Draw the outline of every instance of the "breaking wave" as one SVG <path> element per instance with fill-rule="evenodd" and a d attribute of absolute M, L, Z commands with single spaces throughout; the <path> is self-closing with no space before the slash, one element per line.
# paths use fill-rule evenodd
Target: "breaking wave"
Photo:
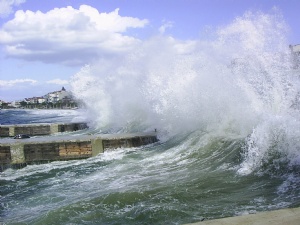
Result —
<path fill-rule="evenodd" d="M 101 59 L 97 63 L 86 66 L 73 77 L 73 91 L 76 97 L 84 102 L 93 125 L 101 130 L 110 129 L 117 131 L 141 131 L 158 129 L 161 136 L 171 136 L 200 130 L 213 133 L 217 136 L 244 138 L 245 142 L 243 149 L 244 160 L 239 170 L 241 174 L 250 173 L 270 158 L 274 151 L 281 155 L 292 164 L 298 164 L 299 160 L 299 128 L 299 71 L 293 70 L 292 57 L 286 38 L 288 29 L 283 19 L 278 13 L 270 14 L 254 13 L 248 12 L 237 18 L 230 24 L 215 31 L 212 40 L 198 40 L 182 41 L 169 36 L 157 36 L 142 42 L 138 49 L 118 58 Z"/>

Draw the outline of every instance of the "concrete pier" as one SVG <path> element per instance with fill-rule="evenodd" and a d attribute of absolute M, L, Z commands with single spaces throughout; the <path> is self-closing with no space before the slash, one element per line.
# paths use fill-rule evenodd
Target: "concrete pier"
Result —
<path fill-rule="evenodd" d="M 108 150 L 123 147 L 129 148 L 130 147 L 137 147 L 157 142 L 156 133 L 141 133 L 137 134 L 114 134 L 92 135 L 81 135 L 77 136 L 73 135 L 53 136 L 40 137 L 25 139 L 14 139 L 8 138 L 0 139 L 0 171 L 1 171 L 9 167 L 16 167 L 29 164 L 61 160 L 83 159 L 98 155 L 98 154 Z"/>
<path fill-rule="evenodd" d="M 80 123 L 64 123 L 54 124 L 46 123 L 30 124 L 8 125 L 0 125 L 0 137 L 12 137 L 18 134 L 26 134 L 31 136 L 46 135 L 50 135 L 55 133 L 66 132 L 70 132 L 84 129 L 88 128 L 87 124 L 82 122 L 78 122 Z"/>
<path fill-rule="evenodd" d="M 188 224 L 185 225 L 232 225 L 234 224 L 253 225 L 295 225 L 300 224 L 300 208 L 289 208 L 287 209 L 275 210 L 273 211 L 257 213 L 258 214 L 252 214 L 241 216 L 231 217 L 219 219 L 211 220 L 200 222 Z"/>

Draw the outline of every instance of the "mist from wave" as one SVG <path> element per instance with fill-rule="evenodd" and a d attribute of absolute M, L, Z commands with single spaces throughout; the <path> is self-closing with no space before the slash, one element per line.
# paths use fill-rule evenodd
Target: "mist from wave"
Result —
<path fill-rule="evenodd" d="M 287 158 L 293 164 L 298 164 L 298 158 L 300 146 L 298 130 L 299 118 L 299 71 L 293 69 L 292 56 L 286 39 L 288 28 L 279 13 L 269 14 L 247 12 L 242 16 L 235 19 L 231 24 L 220 28 L 210 35 L 211 39 L 204 39 L 184 41 L 168 36 L 157 36 L 142 42 L 136 50 L 121 58 L 103 59 L 94 64 L 85 66 L 82 70 L 73 77 L 73 92 L 78 99 L 84 101 L 93 125 L 101 130 L 109 128 L 118 131 L 130 131 L 159 130 L 162 139 L 166 140 L 174 135 L 200 130 L 213 133 L 217 136 L 245 138 L 244 151 L 245 162 L 241 164 L 240 174 L 250 173 L 260 166 L 263 160 L 268 160 L 269 151 L 275 151 Z M 272 147 L 278 141 L 277 148 Z"/>

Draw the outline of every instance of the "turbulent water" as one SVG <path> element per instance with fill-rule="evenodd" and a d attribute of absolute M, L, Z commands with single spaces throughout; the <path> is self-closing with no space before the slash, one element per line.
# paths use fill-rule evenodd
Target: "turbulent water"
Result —
<path fill-rule="evenodd" d="M 24 111 L 0 110 L 0 124 L 22 123 L 88 121 L 90 127 L 85 133 L 141 132 L 157 129 L 160 142 L 139 148 L 109 151 L 89 159 L 28 166 L 22 169 L 8 169 L 0 174 L 0 221 L 9 224 L 180 224 L 283 208 L 300 206 L 300 115 L 299 111 L 300 71 L 296 68 L 286 40 L 287 28 L 282 18 L 276 14 L 272 15 L 246 13 L 228 25 L 193 41 L 180 41 L 171 37 L 161 36 L 144 41 L 131 53 L 118 58 L 103 59 L 85 67 L 72 78 L 73 94 L 85 104 L 85 110 L 50 110 Z"/>

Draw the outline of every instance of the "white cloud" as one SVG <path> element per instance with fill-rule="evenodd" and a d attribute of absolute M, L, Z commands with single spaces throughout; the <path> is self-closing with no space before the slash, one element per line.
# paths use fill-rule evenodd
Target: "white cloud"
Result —
<path fill-rule="evenodd" d="M 29 85 L 27 84 L 32 85 L 33 85 L 37 83 L 37 81 L 32 79 L 17 79 L 13 80 L 0 80 L 0 87 L 3 88 L 8 88 L 21 85 L 24 84 Z"/>
<path fill-rule="evenodd" d="M 17 6 L 27 1 L 25 0 L 0 0 L 0 17 L 5 18 L 3 17 L 7 17 L 9 14 L 13 13 L 13 9 L 11 9 L 15 6 Z"/>
<path fill-rule="evenodd" d="M 54 80 L 50 80 L 45 83 L 51 84 L 64 85 L 69 84 L 69 81 L 60 79 L 52 79 Z"/>
<path fill-rule="evenodd" d="M 159 28 L 159 32 L 162 34 L 165 33 L 166 29 L 174 27 L 173 26 L 173 22 L 169 21 L 165 22 L 167 21 L 163 21 L 164 24 Z"/>
<path fill-rule="evenodd" d="M 142 28 L 149 22 L 146 20 L 141 20 L 137 18 L 120 16 L 117 9 L 109 13 L 101 13 L 96 9 L 90 6 L 85 5 L 81 5 L 79 9 L 75 9 L 70 6 L 63 8 L 56 8 L 46 13 L 19 10 L 15 14 L 15 18 L 5 23 L 0 31 L 0 44 L 5 45 L 6 54 L 11 57 L 19 58 L 31 61 L 41 61 L 49 63 L 60 63 L 70 65 L 83 65 L 100 56 L 104 56 L 122 53 L 130 50 L 130 49 L 141 41 L 125 34 L 130 28 Z"/>

